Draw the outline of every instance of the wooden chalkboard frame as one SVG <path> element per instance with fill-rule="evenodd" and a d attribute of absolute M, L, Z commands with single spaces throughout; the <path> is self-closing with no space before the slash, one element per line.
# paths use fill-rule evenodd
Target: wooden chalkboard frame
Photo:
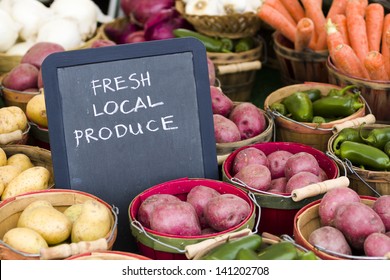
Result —
<path fill-rule="evenodd" d="M 82 65 L 131 59 L 189 52 L 193 53 L 193 66 L 199 113 L 198 115 L 200 128 L 203 155 L 203 167 L 204 173 L 201 177 L 214 179 L 218 179 L 218 166 L 216 160 L 215 142 L 211 108 L 211 99 L 208 95 L 209 89 L 207 61 L 206 51 L 203 44 L 199 40 L 192 38 L 177 38 L 165 40 L 154 41 L 132 44 L 119 45 L 101 48 L 87 49 L 54 53 L 48 56 L 44 61 L 42 68 L 42 73 L 49 126 L 50 147 L 51 147 L 56 186 L 60 188 L 67 188 L 72 189 L 71 181 L 69 175 L 69 170 L 63 123 L 62 104 L 62 98 L 58 80 L 58 69 Z"/>

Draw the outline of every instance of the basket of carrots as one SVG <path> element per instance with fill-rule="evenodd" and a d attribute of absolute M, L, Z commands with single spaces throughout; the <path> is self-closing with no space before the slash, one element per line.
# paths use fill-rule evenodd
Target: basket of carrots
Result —
<path fill-rule="evenodd" d="M 367 1 L 352 0 L 345 3 L 345 10 L 328 21 L 326 26 L 328 47 L 330 54 L 327 63 L 330 84 L 331 83 L 343 86 L 351 84 L 358 85 L 361 91 L 362 95 L 366 100 L 378 122 L 390 123 L 390 116 L 388 113 L 388 102 L 390 98 L 390 14 L 385 14 L 385 9 L 380 3 L 373 3 L 367 4 Z M 337 18 L 341 18 L 340 23 L 337 23 Z"/>
<path fill-rule="evenodd" d="M 263 4 L 258 11 L 258 15 L 262 21 L 272 27 L 276 31 L 273 35 L 273 46 L 279 66 L 283 83 L 287 85 L 300 83 L 308 81 L 327 83 L 328 77 L 326 63 L 329 54 L 327 48 L 325 27 L 326 17 L 322 9 L 322 1 L 312 0 L 265 0 Z"/>

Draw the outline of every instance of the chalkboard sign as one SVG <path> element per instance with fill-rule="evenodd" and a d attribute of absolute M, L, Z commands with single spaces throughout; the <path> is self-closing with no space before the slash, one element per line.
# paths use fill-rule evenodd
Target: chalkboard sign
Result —
<path fill-rule="evenodd" d="M 108 47 L 62 52 L 49 55 L 43 63 L 42 70 L 49 127 L 49 133 L 56 187 L 81 190 L 90 193 L 119 208 L 119 222 L 117 242 L 123 251 L 128 240 L 120 240 L 125 235 L 130 236 L 128 213 L 128 207 L 132 199 L 144 190 L 164 181 L 185 177 L 218 179 L 218 169 L 213 126 L 208 72 L 205 48 L 201 42 L 192 38 L 182 38 Z"/>

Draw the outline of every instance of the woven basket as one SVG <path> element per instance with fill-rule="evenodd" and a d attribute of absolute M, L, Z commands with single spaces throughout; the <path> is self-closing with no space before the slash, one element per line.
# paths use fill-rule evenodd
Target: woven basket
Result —
<path fill-rule="evenodd" d="M 111 218 L 111 226 L 110 231 L 105 237 L 104 243 L 100 239 L 96 244 L 81 242 L 71 245 L 74 247 L 70 249 L 67 244 L 59 245 L 39 254 L 27 254 L 14 249 L 0 241 L 0 259 L 5 260 L 13 259 L 18 260 L 26 259 L 27 260 L 50 259 L 49 256 L 56 259 L 63 259 L 72 255 L 91 251 L 92 248 L 97 248 L 93 250 L 104 250 L 111 249 L 115 241 L 117 234 L 117 217 L 116 212 L 112 209 L 110 205 L 93 195 L 81 191 L 58 189 L 53 189 L 28 193 L 8 199 L 0 203 L 0 238 L 2 239 L 5 233 L 9 230 L 16 227 L 18 219 L 25 208 L 34 201 L 39 200 L 47 200 L 58 210 L 62 212 L 71 205 L 84 202 L 91 199 L 95 200 L 103 204 L 112 213 Z M 81 249 L 83 245 L 90 245 L 86 247 Z M 82 246 L 77 248 L 77 244 Z"/>
<path fill-rule="evenodd" d="M 207 52 L 207 57 L 214 63 L 216 70 L 216 76 L 225 95 L 234 101 L 249 101 L 250 99 L 256 76 L 257 70 L 261 69 L 262 64 L 260 60 L 262 55 L 263 45 L 261 40 L 255 38 L 256 46 L 250 50 L 238 53 L 225 53 Z"/>
<path fill-rule="evenodd" d="M 326 63 L 329 54 L 327 50 L 321 51 L 312 51 L 298 52 L 293 49 L 291 42 L 278 32 L 273 33 L 273 45 L 276 56 L 279 63 L 279 70 L 280 68 L 282 82 L 287 85 L 302 83 L 308 81 L 326 83 L 328 82 L 328 73 Z"/>
<path fill-rule="evenodd" d="M 390 195 L 390 172 L 386 171 L 373 171 L 353 166 L 352 168 L 355 173 L 349 172 L 348 176 L 350 180 L 350 188 L 354 190 L 360 195 L 373 196 L 377 196 L 365 183 L 372 187 L 375 191 L 382 195 Z M 339 134 L 337 133 L 330 137 L 327 148 L 329 153 L 336 157 L 337 157 L 334 153 L 333 147 L 333 143 Z M 361 128 L 367 130 L 371 130 L 377 128 L 390 127 L 389 125 L 379 124 L 371 124 L 369 125 L 365 125 Z M 338 165 L 342 168 L 344 168 L 343 164 L 337 160 Z"/>
<path fill-rule="evenodd" d="M 333 130 L 334 126 L 338 125 L 357 118 L 365 116 L 365 105 L 353 114 L 345 118 L 330 122 L 321 124 L 297 122 L 287 117 L 276 116 L 274 120 L 276 127 L 276 141 L 302 143 L 313 147 L 324 152 L 326 151 L 329 139 L 333 134 Z M 287 86 L 279 89 L 273 92 L 265 98 L 264 107 L 266 111 L 270 111 L 271 104 L 278 102 L 297 91 L 302 91 L 312 89 L 319 89 L 322 95 L 326 95 L 331 89 L 340 87 L 331 84 L 313 83 L 305 83 L 303 84 L 299 84 Z"/>
<path fill-rule="evenodd" d="M 223 38 L 221 37 L 236 39 L 250 36 L 254 36 L 260 28 L 261 22 L 260 18 L 254 13 L 250 12 L 239 14 L 235 14 L 219 16 L 195 15 L 189 15 L 185 13 L 185 4 L 181 0 L 176 0 L 175 5 L 177 11 L 190 23 L 191 23 L 198 32 L 209 36 L 218 37 Z"/>
<path fill-rule="evenodd" d="M 272 117 L 263 110 L 259 109 L 264 115 L 266 120 L 266 124 L 267 124 L 266 128 L 263 132 L 256 136 L 251 138 L 235 142 L 227 143 L 216 143 L 217 155 L 217 160 L 219 165 L 222 165 L 224 160 L 230 155 L 230 153 L 239 148 L 253 144 L 263 142 L 268 142 L 272 141 L 273 132 L 274 128 L 274 122 Z M 234 102 L 235 106 L 240 102 Z"/>
<path fill-rule="evenodd" d="M 30 158 L 30 160 L 34 166 L 40 166 L 44 167 L 50 171 L 51 176 L 49 181 L 48 188 L 54 188 L 54 175 L 51 155 L 50 151 L 38 147 L 27 145 L 11 144 L 13 145 L 7 145 L 2 147 L 2 148 L 6 154 L 7 158 L 15 154 L 19 153 L 24 154 Z"/>
<path fill-rule="evenodd" d="M 309 204 L 305 207 L 300 210 L 295 216 L 294 221 L 294 237 L 297 243 L 309 250 L 313 251 L 316 255 L 322 259 L 327 260 L 340 260 L 347 259 L 338 256 L 332 255 L 327 252 L 322 251 L 316 248 L 308 242 L 310 234 L 315 230 L 321 227 L 321 224 L 319 214 L 320 199 Z M 372 197 L 366 197 L 362 196 L 361 199 L 362 202 L 367 205 L 372 206 L 376 198 Z"/>

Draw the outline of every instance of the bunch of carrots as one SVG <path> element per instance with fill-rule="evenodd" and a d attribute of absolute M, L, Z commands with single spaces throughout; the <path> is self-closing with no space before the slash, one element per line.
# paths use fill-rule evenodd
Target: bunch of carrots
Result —
<path fill-rule="evenodd" d="M 383 5 L 376 3 L 369 4 L 367 0 L 333 0 L 326 16 L 322 9 L 322 0 L 265 0 L 258 11 L 258 16 L 264 21 L 292 42 L 296 51 L 303 51 L 308 49 L 315 51 L 328 50 L 333 63 L 342 72 L 358 78 L 380 81 L 390 81 L 390 14 L 385 15 Z"/>

